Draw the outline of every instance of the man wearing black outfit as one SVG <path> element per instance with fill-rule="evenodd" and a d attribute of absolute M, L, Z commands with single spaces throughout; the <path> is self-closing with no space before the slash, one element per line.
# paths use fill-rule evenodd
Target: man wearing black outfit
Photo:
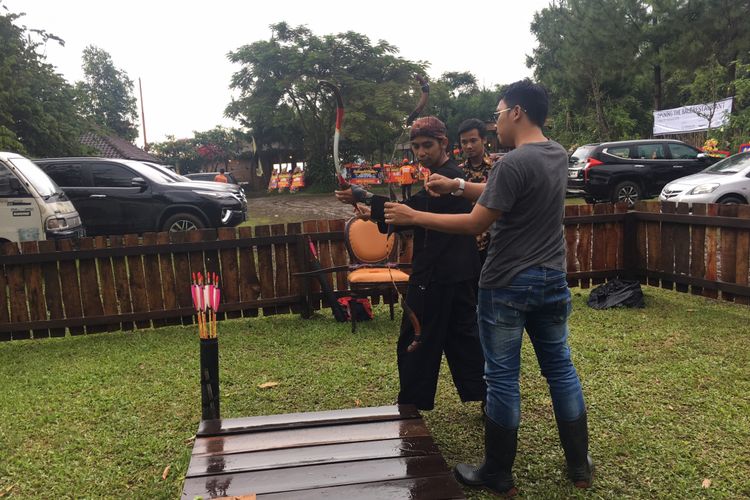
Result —
<path fill-rule="evenodd" d="M 411 274 L 406 300 L 422 326 L 422 342 L 414 352 L 407 352 L 407 348 L 414 339 L 414 329 L 405 314 L 402 320 L 397 349 L 400 384 L 398 402 L 402 404 L 414 404 L 421 410 L 433 410 L 441 359 L 444 352 L 458 393 L 462 401 L 485 401 L 486 385 L 483 378 L 484 360 L 478 335 L 475 288 L 480 269 L 476 242 L 473 236 L 450 234 L 416 227 L 397 227 L 414 231 L 414 245 Z M 410 133 L 412 150 L 420 163 L 433 172 L 449 178 L 463 178 L 463 174 L 454 160 L 449 160 L 446 150 L 448 142 L 445 125 L 436 117 L 426 117 L 415 120 Z M 472 203 L 457 194 L 432 197 L 423 189 L 403 203 L 417 210 L 442 214 L 471 213 Z M 345 203 L 362 202 L 370 206 L 369 217 L 377 223 L 382 233 L 388 230 L 384 221 L 384 204 L 389 201 L 386 197 L 374 195 L 359 187 L 336 192 L 337 199 Z"/>

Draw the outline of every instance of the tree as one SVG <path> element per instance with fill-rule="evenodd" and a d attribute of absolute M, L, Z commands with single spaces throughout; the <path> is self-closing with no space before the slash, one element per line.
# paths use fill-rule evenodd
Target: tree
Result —
<path fill-rule="evenodd" d="M 90 45 L 84 49 L 82 58 L 83 64 L 84 80 L 77 83 L 77 89 L 80 94 L 80 105 L 83 113 L 94 125 L 125 139 L 132 141 L 138 136 L 136 99 L 134 95 L 134 83 L 123 70 L 116 68 L 109 53 L 97 47 Z"/>
<path fill-rule="evenodd" d="M 304 26 L 292 27 L 282 22 L 271 26 L 272 34 L 270 40 L 256 42 L 239 48 L 229 54 L 229 60 L 242 66 L 232 77 L 231 85 L 240 95 L 227 106 L 226 113 L 247 127 L 261 144 L 273 144 L 302 152 L 308 165 L 306 178 L 326 189 L 334 183 L 331 154 L 335 112 L 335 103 L 332 97 L 317 85 L 322 78 L 338 84 L 346 103 L 346 117 L 341 145 L 343 160 L 351 160 L 358 156 L 390 155 L 392 145 L 400 133 L 405 117 L 414 106 L 418 90 L 413 78 L 414 74 L 424 72 L 425 63 L 413 63 L 398 57 L 398 49 L 383 40 L 373 43 L 365 36 L 351 31 L 335 35 L 317 36 Z"/>
<path fill-rule="evenodd" d="M 45 62 L 45 56 L 39 52 L 48 41 L 64 44 L 61 39 L 43 30 L 27 28 L 16 24 L 23 15 L 10 13 L 3 5 L 6 13 L 0 15 L 0 102 L 0 150 L 10 150 L 34 156 L 58 156 L 83 154 L 84 150 L 79 140 L 84 124 L 74 103 L 74 90 L 54 68 Z"/>
<path fill-rule="evenodd" d="M 550 90 L 552 97 L 550 117 L 551 136 L 568 144 L 651 136 L 652 110 L 709 102 L 739 93 L 737 83 L 741 78 L 741 68 L 750 61 L 750 24 L 744 19 L 750 7 L 750 0 L 557 0 L 535 15 L 531 28 L 539 43 L 527 62 L 534 70 L 535 78 Z M 736 99 L 733 117 L 742 113 L 745 105 L 741 99 Z"/>

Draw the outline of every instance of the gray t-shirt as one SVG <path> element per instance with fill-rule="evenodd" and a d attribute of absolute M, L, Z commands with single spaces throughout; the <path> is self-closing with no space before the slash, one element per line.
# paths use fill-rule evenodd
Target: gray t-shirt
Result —
<path fill-rule="evenodd" d="M 563 219 L 567 177 L 568 157 L 564 147 L 553 141 L 526 144 L 512 151 L 499 160 L 492 169 L 484 191 L 477 202 L 484 207 L 501 211 L 503 215 L 491 225 L 491 241 L 479 284 L 480 288 L 496 288 L 508 285 L 518 272 L 533 266 L 540 266 L 565 271 L 565 253 Z"/>

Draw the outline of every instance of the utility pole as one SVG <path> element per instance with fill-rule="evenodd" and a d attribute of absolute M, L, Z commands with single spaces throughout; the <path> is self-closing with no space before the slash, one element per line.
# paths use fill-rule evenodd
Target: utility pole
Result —
<path fill-rule="evenodd" d="M 138 78 L 139 84 L 140 101 L 141 107 L 141 111 L 142 125 L 144 145 L 144 150 L 148 153 L 149 147 L 147 140 L 146 131 L 145 119 L 144 108 L 142 88 L 141 79 L 140 77 Z"/>

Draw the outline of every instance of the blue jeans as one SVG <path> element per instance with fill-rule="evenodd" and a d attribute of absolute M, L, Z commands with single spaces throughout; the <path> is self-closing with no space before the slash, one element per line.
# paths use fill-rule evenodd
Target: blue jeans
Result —
<path fill-rule="evenodd" d="M 518 428 L 520 420 L 520 391 L 519 382 L 522 336 L 525 327 L 532 342 L 541 371 L 548 383 L 556 418 L 562 421 L 575 421 L 585 412 L 585 404 L 579 378 L 570 358 L 570 349 L 567 342 L 568 330 L 567 320 L 572 308 L 565 272 L 539 267 L 531 267 L 517 274 L 509 285 L 501 288 L 479 289 L 478 316 L 480 337 L 485 357 L 485 379 L 487 383 L 487 397 L 486 414 L 495 422 L 507 428 Z"/>

